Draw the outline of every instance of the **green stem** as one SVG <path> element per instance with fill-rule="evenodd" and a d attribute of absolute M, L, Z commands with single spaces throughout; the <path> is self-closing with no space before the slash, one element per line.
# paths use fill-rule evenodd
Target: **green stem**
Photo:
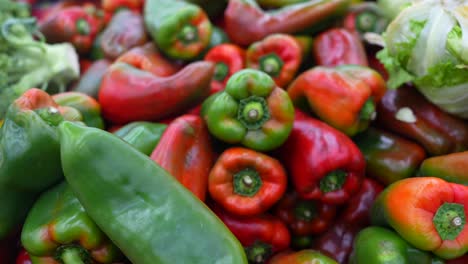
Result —
<path fill-rule="evenodd" d="M 378 17 L 374 12 L 367 11 L 360 13 L 356 18 L 356 28 L 358 31 L 363 33 L 368 32 L 374 32 L 378 18 Z"/>
<path fill-rule="evenodd" d="M 214 80 L 218 81 L 222 81 L 225 79 L 229 72 L 229 68 L 228 65 L 222 62 L 218 62 L 215 67 L 214 77 Z"/>
<path fill-rule="evenodd" d="M 263 242 L 259 241 L 256 241 L 253 245 L 244 248 L 248 259 L 250 264 L 251 263 L 260 264 L 265 262 L 268 259 L 272 252 L 272 246 Z"/>
<path fill-rule="evenodd" d="M 271 53 L 260 57 L 259 61 L 260 63 L 260 70 L 264 72 L 273 77 L 275 77 L 279 75 L 281 71 L 284 64 L 283 60 L 276 54 L 275 53 Z"/>
<path fill-rule="evenodd" d="M 234 174 L 233 179 L 234 193 L 244 196 L 252 197 L 259 191 L 262 185 L 262 180 L 258 172 L 254 169 L 246 168 Z"/>
<path fill-rule="evenodd" d="M 346 172 L 345 172 L 341 170 L 335 170 L 326 175 L 325 177 L 320 180 L 320 190 L 324 193 L 332 192 L 338 190 L 342 188 L 346 180 Z"/>
<path fill-rule="evenodd" d="M 57 126 L 64 120 L 63 117 L 57 108 L 53 107 L 46 107 L 48 108 L 44 108 L 36 109 L 35 111 L 45 122 L 52 126 Z"/>
<path fill-rule="evenodd" d="M 75 24 L 78 33 L 81 35 L 89 35 L 90 33 L 90 26 L 87 20 L 83 19 L 80 19 L 76 21 L 76 26 Z"/>
<path fill-rule="evenodd" d="M 181 42 L 185 44 L 189 44 L 197 41 L 198 39 L 198 31 L 196 27 L 192 25 L 184 25 L 179 33 L 178 38 Z"/>
<path fill-rule="evenodd" d="M 294 208 L 295 217 L 300 220 L 306 221 L 308 222 L 317 217 L 317 211 L 316 204 L 312 201 L 299 201 Z"/>
<path fill-rule="evenodd" d="M 267 104 L 264 98 L 256 96 L 251 96 L 240 101 L 238 111 L 238 119 L 247 129 L 252 130 L 258 129 L 263 126 L 264 123 L 270 119 L 270 113 Z"/>
<path fill-rule="evenodd" d="M 466 223 L 464 207 L 460 204 L 454 203 L 443 203 L 438 209 L 436 213 L 433 218 L 433 223 L 436 229 L 442 240 L 454 240 L 461 233 L 464 228 Z"/>
<path fill-rule="evenodd" d="M 89 255 L 87 251 L 81 247 L 76 245 L 65 245 L 60 247 L 59 247 L 56 252 L 55 258 L 59 263 L 66 264 L 87 264 L 91 263 L 91 260 Z"/>
<path fill-rule="evenodd" d="M 374 102 L 372 98 L 369 98 L 364 104 L 361 109 L 359 115 L 360 120 L 371 120 L 375 119 L 376 115 L 376 110 Z"/>

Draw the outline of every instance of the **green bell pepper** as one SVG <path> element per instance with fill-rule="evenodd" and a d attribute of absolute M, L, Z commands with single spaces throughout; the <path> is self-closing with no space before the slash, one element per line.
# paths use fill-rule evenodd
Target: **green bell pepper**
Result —
<path fill-rule="evenodd" d="M 395 232 L 391 230 L 381 227 L 372 226 L 364 229 L 359 232 L 354 241 L 353 248 L 350 258 L 350 264 L 360 264 L 364 263 L 375 264 L 411 264 L 415 263 L 420 264 L 442 264 L 445 262 L 434 256 L 428 252 L 422 251 L 413 247 Z"/>
<path fill-rule="evenodd" d="M 111 263 L 119 260 L 123 257 L 120 251 L 105 235 L 88 215 L 66 182 L 62 182 L 41 195 L 28 214 L 21 233 L 21 241 L 23 246 L 31 257 L 33 264 L 40 263 L 49 263 L 46 261 L 54 259 L 60 263 L 66 264 L 93 263 Z"/>
<path fill-rule="evenodd" d="M 445 180 L 446 181 L 462 184 L 468 186 L 468 151 L 464 151 L 462 152 L 456 152 L 444 155 L 441 155 L 427 158 L 422 162 L 417 174 L 420 176 L 428 176 L 437 177 Z"/>
<path fill-rule="evenodd" d="M 84 93 L 78 92 L 66 92 L 53 95 L 53 98 L 56 103 L 62 106 L 69 106 L 74 108 L 78 110 L 82 115 L 84 123 L 89 126 L 104 129 L 104 121 L 101 115 L 101 108 L 98 102 L 92 97 Z"/>
<path fill-rule="evenodd" d="M 246 264 L 247 260 L 241 244 L 209 208 L 155 162 L 114 135 L 105 131 L 64 121 L 59 127 L 62 161 L 65 178 L 89 215 L 101 229 L 122 251 L 133 264 L 172 264 L 176 263 L 207 264 Z"/>
<path fill-rule="evenodd" d="M 174 59 L 187 60 L 192 60 L 202 53 L 209 44 L 212 30 L 212 25 L 207 15 L 202 8 L 187 1 L 159 0 L 147 0 L 145 4 L 144 13 L 144 20 L 147 30 L 155 43 L 164 54 Z"/>
<path fill-rule="evenodd" d="M 144 154 L 149 156 L 152 152 L 158 143 L 167 126 L 166 124 L 153 123 L 151 122 L 138 121 L 134 122 L 131 122 L 112 133 L 121 138 L 125 141 Z"/>
<path fill-rule="evenodd" d="M 294 118 L 294 107 L 288 95 L 284 90 L 277 86 L 271 77 L 267 74 L 261 71 L 252 69 L 244 69 L 231 76 L 226 85 L 225 90 L 214 94 L 205 100 L 202 105 L 201 113 L 207 124 L 210 133 L 219 139 L 228 143 L 240 143 L 249 148 L 260 151 L 267 151 L 275 149 L 285 142 L 291 132 Z"/>
<path fill-rule="evenodd" d="M 57 182 L 62 178 L 62 171 L 60 159 L 60 148 L 58 136 L 56 130 L 56 126 L 65 119 L 74 120 L 80 120 L 81 116 L 76 109 L 69 107 L 62 107 L 55 103 L 50 95 L 39 89 L 34 88 L 29 90 L 11 104 L 7 111 L 4 123 L 0 130 L 0 191 L 1 195 L 0 204 L 0 240 L 4 237 L 21 223 L 37 195 Z"/>

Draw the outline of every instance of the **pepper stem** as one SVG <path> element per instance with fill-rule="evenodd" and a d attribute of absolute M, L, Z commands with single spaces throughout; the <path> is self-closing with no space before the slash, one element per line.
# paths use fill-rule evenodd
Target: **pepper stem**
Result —
<path fill-rule="evenodd" d="M 363 33 L 368 32 L 374 32 L 378 18 L 378 16 L 373 12 L 365 11 L 361 13 L 356 17 L 356 28 L 358 31 Z"/>
<path fill-rule="evenodd" d="M 81 35 L 89 35 L 90 33 L 90 26 L 87 20 L 83 19 L 78 19 L 80 20 L 77 20 L 75 25 L 78 33 Z"/>
<path fill-rule="evenodd" d="M 372 98 L 369 98 L 364 104 L 361 109 L 359 114 L 359 118 L 362 120 L 374 120 L 376 116 L 376 111 L 374 102 Z"/>
<path fill-rule="evenodd" d="M 198 40 L 198 32 L 196 27 L 192 25 L 184 25 L 179 33 L 178 39 L 183 43 L 185 44 L 189 44 L 194 42 Z"/>
<path fill-rule="evenodd" d="M 265 262 L 270 256 L 272 252 L 272 246 L 266 243 L 259 241 L 255 241 L 251 246 L 243 248 L 245 250 L 249 263 L 260 264 Z"/>
<path fill-rule="evenodd" d="M 259 62 L 260 66 L 260 70 L 264 72 L 273 77 L 274 77 L 278 76 L 281 71 L 284 64 L 283 60 L 276 54 L 275 53 L 271 53 L 260 57 Z"/>
<path fill-rule="evenodd" d="M 300 220 L 307 221 L 307 222 L 317 217 L 317 211 L 316 204 L 312 201 L 299 201 L 294 208 L 294 213 L 296 218 Z"/>
<path fill-rule="evenodd" d="M 48 108 L 44 108 L 36 109 L 35 111 L 40 117 L 43 120 L 47 123 L 52 126 L 58 126 L 64 119 L 63 117 L 57 108 L 53 107 L 46 107 Z"/>
<path fill-rule="evenodd" d="M 256 170 L 250 168 L 246 168 L 234 174 L 233 179 L 234 193 L 239 194 L 237 195 L 252 197 L 258 192 L 262 185 L 262 180 L 259 174 Z"/>
<path fill-rule="evenodd" d="M 454 240 L 461 232 L 464 228 L 466 223 L 464 207 L 460 204 L 454 203 L 443 203 L 438 209 L 436 213 L 433 218 L 433 223 L 436 229 L 442 240 Z"/>
<path fill-rule="evenodd" d="M 326 175 L 325 177 L 321 179 L 319 184 L 320 186 L 320 190 L 324 193 L 332 192 L 338 190 L 342 188 L 345 182 L 346 178 L 346 172 L 345 172 L 341 170 L 335 170 Z"/>
<path fill-rule="evenodd" d="M 251 96 L 240 101 L 238 113 L 238 119 L 247 129 L 252 130 L 259 129 L 270 117 L 270 113 L 266 102 L 264 98 L 256 96 Z"/>
<path fill-rule="evenodd" d="M 55 258 L 59 263 L 66 264 L 86 264 L 91 263 L 91 260 L 87 251 L 79 246 L 73 245 L 65 245 L 58 248 L 57 251 Z"/>
<path fill-rule="evenodd" d="M 229 68 L 228 65 L 222 62 L 217 62 L 219 63 L 216 63 L 214 75 L 213 79 L 217 81 L 222 81 L 225 79 L 229 72 Z"/>

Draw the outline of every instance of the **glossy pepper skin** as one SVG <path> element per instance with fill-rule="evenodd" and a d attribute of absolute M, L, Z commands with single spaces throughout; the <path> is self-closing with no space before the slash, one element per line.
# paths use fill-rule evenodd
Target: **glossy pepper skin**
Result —
<path fill-rule="evenodd" d="M 166 171 L 148 157 L 117 137 L 103 130 L 77 125 L 70 122 L 63 122 L 59 127 L 61 150 L 61 157 L 65 178 L 88 214 L 108 237 L 117 245 L 132 263 L 146 264 L 187 263 L 201 264 L 210 263 L 247 263 L 245 255 L 239 242 L 213 213 L 197 198 Z M 139 217 L 140 221 L 135 221 L 135 217 Z M 122 214 L 123 210 L 130 213 Z M 198 237 L 203 239 L 192 239 Z"/>
<path fill-rule="evenodd" d="M 307 0 L 259 0 L 255 1 L 262 7 L 267 8 L 279 8 L 290 5 L 305 2 L 307 2 Z"/>
<path fill-rule="evenodd" d="M 370 32 L 380 34 L 383 32 L 388 24 L 388 20 L 382 15 L 376 3 L 374 2 L 366 2 L 352 5 L 347 13 L 343 19 L 343 27 L 348 30 L 352 32 L 357 33 L 363 39 L 364 34 Z"/>
<path fill-rule="evenodd" d="M 306 249 L 307 250 L 296 251 L 298 252 L 290 251 L 285 251 L 275 255 L 268 263 L 271 264 L 286 264 L 284 263 L 293 264 L 308 264 L 312 263 L 317 264 L 338 264 L 338 262 L 319 252 L 314 250 Z"/>
<path fill-rule="evenodd" d="M 16 227 L 24 218 L 36 195 L 62 179 L 62 169 L 60 159 L 60 146 L 56 126 L 66 118 L 79 121 L 81 117 L 77 110 L 69 107 L 63 107 L 54 102 L 51 96 L 42 90 L 34 88 L 29 90 L 11 104 L 6 114 L 4 123 L 0 130 L 0 207 L 0 239 L 4 237 Z"/>
<path fill-rule="evenodd" d="M 215 69 L 212 81 L 211 82 L 211 87 L 210 94 L 212 94 L 221 91 L 225 88 L 227 82 L 232 75 L 237 72 L 245 68 L 246 59 L 245 58 L 245 50 L 239 46 L 234 44 L 229 43 L 225 43 L 214 47 L 208 51 L 204 58 L 205 61 L 209 61 L 215 63 Z"/>
<path fill-rule="evenodd" d="M 325 67 L 321 66 L 315 67 L 303 73 L 296 78 L 287 89 L 289 95 L 295 106 L 303 110 L 312 112 L 322 120 L 328 124 L 350 136 L 352 136 L 366 129 L 370 123 L 375 118 L 376 112 L 376 105 L 382 97 L 386 90 L 386 85 L 384 79 L 375 71 L 367 67 L 356 65 L 342 65 L 335 67 Z"/>
<path fill-rule="evenodd" d="M 83 121 L 86 125 L 102 129 L 104 128 L 104 122 L 101 116 L 101 108 L 99 104 L 95 99 L 91 97 L 86 94 L 78 92 L 64 92 L 52 96 L 53 100 L 60 106 L 67 106 L 72 107 L 76 109 L 81 113 Z"/>
<path fill-rule="evenodd" d="M 291 134 L 286 141 L 276 152 L 280 160 L 287 170 L 292 181 L 294 188 L 301 198 L 306 199 L 312 199 L 331 204 L 342 204 L 348 201 L 359 189 L 364 176 L 365 166 L 365 161 L 363 155 L 351 139 L 341 132 L 318 120 L 296 110 L 294 124 Z"/>
<path fill-rule="evenodd" d="M 128 143 L 141 152 L 149 156 L 153 151 L 157 144 L 160 142 L 162 135 L 168 126 L 165 124 L 156 123 L 139 121 L 129 123 L 113 132 L 117 136 L 121 138 Z"/>
<path fill-rule="evenodd" d="M 207 124 L 209 130 L 212 135 L 221 140 L 228 143 L 239 143 L 254 150 L 261 151 L 268 151 L 278 147 L 287 139 L 291 130 L 294 117 L 294 110 L 292 102 L 286 92 L 275 84 L 271 77 L 261 71 L 250 69 L 244 69 L 236 73 L 230 77 L 224 90 L 211 96 L 203 102 L 201 113 Z"/>
<path fill-rule="evenodd" d="M 287 249 L 290 243 L 290 235 L 289 231 L 283 222 L 277 218 L 268 214 L 264 214 L 248 217 L 240 217 L 223 210 L 219 205 L 215 204 L 210 207 L 213 211 L 223 222 L 241 243 L 244 247 L 245 252 L 250 263 L 259 264 L 264 263 L 274 254 L 280 251 Z"/>
<path fill-rule="evenodd" d="M 163 77 L 167 77 L 175 74 L 182 68 L 181 64 L 174 62 L 166 58 L 156 46 L 152 43 L 148 43 L 141 46 L 135 47 L 124 53 L 124 54 L 117 58 L 116 62 L 120 62 L 128 64 L 143 71 L 147 71 L 157 76 Z"/>
<path fill-rule="evenodd" d="M 313 45 L 313 56 L 317 65 L 329 67 L 351 64 L 355 65 L 368 66 L 367 56 L 363 44 L 358 35 L 351 32 L 344 28 L 333 28 L 319 34 L 314 40 Z"/>
<path fill-rule="evenodd" d="M 134 47 L 142 45 L 146 43 L 148 39 L 145 29 L 143 18 L 141 14 L 130 10 L 122 10 L 113 16 L 109 23 L 101 34 L 100 37 L 100 45 L 103 52 L 106 57 L 113 60 L 115 59 L 130 49 Z"/>
<path fill-rule="evenodd" d="M 215 154 L 211 144 L 210 135 L 202 118 L 196 115 L 182 115 L 171 122 L 165 131 L 156 147 L 151 154 L 151 159 L 165 169 L 183 185 L 202 201 L 205 201 L 208 185 L 208 176 L 215 161 Z"/>
<path fill-rule="evenodd" d="M 252 43 L 247 50 L 246 55 L 246 59 L 247 67 L 263 71 L 272 77 L 277 86 L 284 88 L 293 80 L 297 73 L 302 62 L 302 52 L 301 47 L 292 35 L 282 34 L 272 34 L 259 41 Z"/>
<path fill-rule="evenodd" d="M 355 237 L 360 230 L 370 225 L 370 214 L 373 203 L 384 187 L 373 179 L 365 178 L 358 193 L 353 196 L 349 201 L 348 205 L 344 209 L 337 217 L 335 222 L 329 227 L 327 231 L 315 239 L 311 248 L 319 251 L 331 257 L 340 263 L 348 263 L 348 260 L 353 248 L 353 242 Z"/>
<path fill-rule="evenodd" d="M 87 5 L 89 6 L 74 6 L 66 7 L 48 15 L 44 20 L 39 23 L 39 28 L 49 43 L 71 42 L 80 54 L 85 54 L 90 51 L 94 40 L 96 36 L 105 24 L 104 18 L 102 12 L 94 7 Z"/>
<path fill-rule="evenodd" d="M 373 225 L 389 226 L 396 230 L 399 235 L 415 247 L 421 250 L 431 251 L 436 255 L 445 259 L 452 259 L 464 255 L 468 250 L 468 228 L 466 224 L 466 209 L 468 205 L 468 187 L 458 184 L 450 183 L 436 177 L 418 177 L 404 179 L 394 183 L 386 188 L 378 197 L 372 208 L 372 221 Z"/>
<path fill-rule="evenodd" d="M 239 45 L 246 46 L 263 39 L 267 36 L 274 33 L 280 33 L 293 34 L 305 30 L 333 17 L 342 15 L 346 10 L 350 4 L 350 0 L 328 0 L 310 1 L 289 5 L 273 11 L 265 11 L 261 9 L 255 0 L 230 0 L 225 12 L 224 20 L 225 18 L 226 31 L 233 42 Z"/>
<path fill-rule="evenodd" d="M 297 236 L 304 236 L 320 234 L 327 230 L 333 222 L 337 212 L 336 206 L 316 201 L 304 200 L 299 198 L 296 192 L 290 191 L 284 195 L 275 207 L 274 214 L 284 222 L 288 226 L 291 231 L 291 233 Z"/>
<path fill-rule="evenodd" d="M 408 86 L 404 86 L 394 90 L 389 90 L 382 99 L 378 105 L 377 109 L 378 113 L 376 122 L 379 126 L 415 141 L 425 148 L 429 155 L 440 155 L 463 151 L 468 149 L 468 124 L 462 120 L 446 113 L 441 110 L 424 98 L 415 88 Z M 409 118 L 400 118 L 404 112 Z"/>
<path fill-rule="evenodd" d="M 164 77 L 157 76 L 150 72 L 139 69 L 126 63 L 120 62 L 114 63 L 109 69 L 103 78 L 99 94 L 99 99 L 104 117 L 115 124 L 123 124 L 134 121 L 154 121 L 174 115 L 179 114 L 199 104 L 209 95 L 210 83 L 214 69 L 213 63 L 200 61 L 191 63 L 175 74 L 170 76 Z"/>
<path fill-rule="evenodd" d="M 191 60 L 195 58 L 209 45 L 212 29 L 212 25 L 207 15 L 202 8 L 187 1 L 157 0 L 146 0 L 144 10 L 144 17 L 146 28 L 155 43 L 161 50 L 167 56 L 174 59 L 187 60 Z"/>
<path fill-rule="evenodd" d="M 466 185 L 468 185 L 468 151 L 463 151 L 465 152 L 460 152 L 444 155 L 432 157 L 425 159 L 420 166 L 417 175 L 428 175 L 440 178 L 446 181 Z"/>
<path fill-rule="evenodd" d="M 389 229 L 376 226 L 372 226 L 364 229 L 359 232 L 354 242 L 353 249 L 350 259 L 350 264 L 370 263 L 377 264 L 388 264 L 392 263 L 405 264 L 417 263 L 426 264 L 444 264 L 443 260 L 437 258 L 429 253 L 417 249 L 413 247 L 395 232 Z"/>
<path fill-rule="evenodd" d="M 385 185 L 388 185 L 399 180 L 410 177 L 415 175 L 420 165 L 426 157 L 425 150 L 419 145 L 407 139 L 390 132 L 374 127 L 370 127 L 353 138 L 353 139 L 363 154 L 366 160 L 366 175 L 370 176 Z"/>
<path fill-rule="evenodd" d="M 120 251 L 105 235 L 87 214 L 78 199 L 73 193 L 66 182 L 62 182 L 42 194 L 29 212 L 24 224 L 21 235 L 21 240 L 22 244 L 31 257 L 34 263 L 46 263 L 51 260 L 54 263 L 84 263 L 88 262 L 99 263 L 111 263 L 117 261 L 122 258 Z"/>
<path fill-rule="evenodd" d="M 236 215 L 243 216 L 254 216 L 265 212 L 282 197 L 286 189 L 287 181 L 286 172 L 280 163 L 275 159 L 262 153 L 245 148 L 234 147 L 226 150 L 220 155 L 210 173 L 208 186 L 211 198 L 219 204 L 226 210 Z"/>
<path fill-rule="evenodd" d="M 96 99 L 98 98 L 98 94 L 101 82 L 104 75 L 107 70 L 112 62 L 106 59 L 102 59 L 96 61 L 91 64 L 87 70 L 83 72 L 78 82 L 73 86 L 72 91 L 84 93 Z"/>
<path fill-rule="evenodd" d="M 107 12 L 111 13 L 115 13 L 115 12 L 124 8 L 129 9 L 136 12 L 142 12 L 143 7 L 145 0 L 102 0 L 101 3 L 102 9 Z"/>

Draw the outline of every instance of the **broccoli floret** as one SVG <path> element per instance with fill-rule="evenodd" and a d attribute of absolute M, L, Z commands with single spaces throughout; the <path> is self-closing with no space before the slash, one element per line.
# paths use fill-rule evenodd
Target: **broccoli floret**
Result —
<path fill-rule="evenodd" d="M 0 119 L 3 119 L 6 111 L 11 102 L 20 96 L 29 89 L 34 88 L 40 88 L 45 89 L 49 86 L 59 87 L 59 91 L 63 91 L 69 82 L 79 77 L 79 65 L 77 52 L 71 44 L 65 43 L 51 45 L 47 44 L 37 29 L 35 18 L 31 17 L 26 5 L 15 2 L 0 0 Z"/>

